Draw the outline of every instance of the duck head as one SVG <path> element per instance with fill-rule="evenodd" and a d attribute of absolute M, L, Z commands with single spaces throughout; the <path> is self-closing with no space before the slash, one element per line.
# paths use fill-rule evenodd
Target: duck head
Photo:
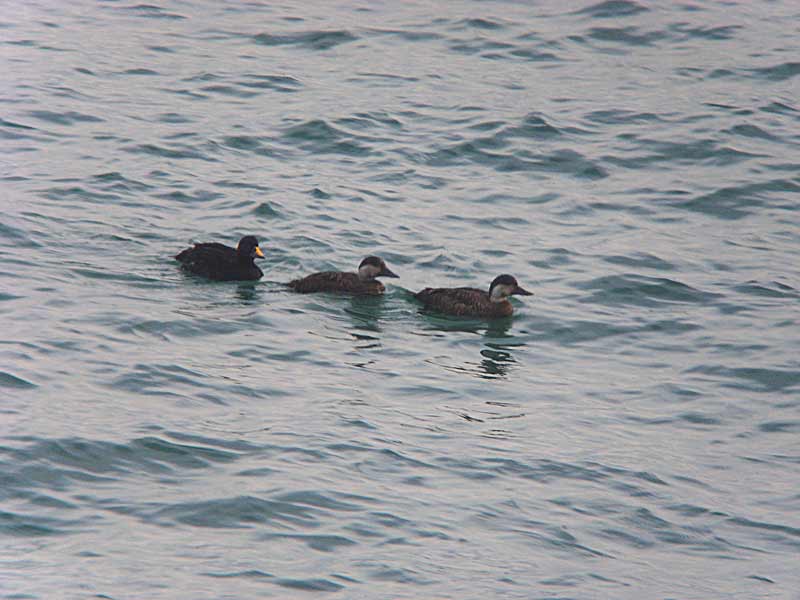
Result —
<path fill-rule="evenodd" d="M 490 300 L 493 302 L 502 302 L 512 295 L 532 295 L 532 293 L 522 288 L 514 277 L 510 275 L 505 274 L 497 277 L 493 280 L 489 288 Z"/>
<path fill-rule="evenodd" d="M 390 277 L 397 278 L 398 276 L 387 267 L 384 261 L 380 257 L 374 256 L 367 256 L 360 264 L 358 270 L 358 276 L 361 281 L 366 281 L 374 279 L 377 277 Z"/>
<path fill-rule="evenodd" d="M 264 258 L 264 254 L 260 248 L 256 236 L 249 235 L 241 238 L 237 246 L 237 252 L 240 258 L 241 257 L 252 259 L 257 258 Z"/>

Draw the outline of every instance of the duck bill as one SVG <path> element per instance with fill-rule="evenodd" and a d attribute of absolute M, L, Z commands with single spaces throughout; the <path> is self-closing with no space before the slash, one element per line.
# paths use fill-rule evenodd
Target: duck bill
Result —
<path fill-rule="evenodd" d="M 517 286 L 513 292 L 514 295 L 522 295 L 526 296 L 533 295 L 532 293 L 526 290 L 519 286 Z"/>
<path fill-rule="evenodd" d="M 381 271 L 379 275 L 379 276 L 395 278 L 399 278 L 399 276 L 386 267 L 384 266 Z"/>
<path fill-rule="evenodd" d="M 256 246 L 254 250 L 254 253 L 256 257 L 263 258 L 265 257 L 264 253 L 262 251 L 259 246 Z"/>

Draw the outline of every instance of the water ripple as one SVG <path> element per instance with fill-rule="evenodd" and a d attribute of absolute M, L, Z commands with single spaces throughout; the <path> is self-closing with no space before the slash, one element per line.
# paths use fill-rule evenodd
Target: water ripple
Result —
<path fill-rule="evenodd" d="M 292 34 L 277 34 L 263 33 L 253 36 L 256 43 L 270 46 L 279 45 L 295 45 L 314 50 L 327 50 L 339 45 L 354 41 L 358 38 L 350 32 L 346 30 L 333 30 L 329 31 L 305 31 Z"/>
<path fill-rule="evenodd" d="M 674 302 L 706 304 L 720 297 L 720 295 L 695 289 L 683 283 L 667 278 L 654 278 L 631 274 L 606 276 L 576 285 L 579 289 L 594 290 L 593 295 L 583 301 L 585 302 L 600 303 L 612 306 L 622 305 L 657 306 L 661 304 Z"/>
<path fill-rule="evenodd" d="M 0 443 L 0 531 L 6 546 L 1 576 L 7 597 L 224 597 L 301 596 L 330 592 L 360 598 L 467 597 L 791 597 L 797 588 L 798 420 L 798 191 L 795 5 L 779 0 L 754 8 L 743 1 L 645 4 L 636 0 L 597 0 L 570 5 L 482 2 L 467 5 L 216 2 L 187 0 L 169 5 L 32 3 L 4 13 L 3 208 L 0 229 L 2 439 Z M 427 286 L 486 286 L 500 273 L 512 273 L 536 295 L 512 300 L 514 316 L 499 320 L 461 319 L 421 310 L 412 293 Z M 260 237 L 265 277 L 254 283 L 209 282 L 182 272 L 172 257 L 195 240 L 234 243 L 246 233 Z M 293 294 L 283 284 L 314 270 L 354 269 L 369 253 L 384 256 L 400 275 L 380 298 Z"/>
<path fill-rule="evenodd" d="M 616 18 L 635 15 L 650 10 L 633 0 L 605 0 L 605 1 L 594 4 L 578 11 L 577 14 L 586 15 L 595 18 Z"/>

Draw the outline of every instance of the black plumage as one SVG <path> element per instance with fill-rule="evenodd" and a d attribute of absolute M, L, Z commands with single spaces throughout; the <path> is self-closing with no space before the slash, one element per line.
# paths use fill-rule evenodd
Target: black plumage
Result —
<path fill-rule="evenodd" d="M 247 280 L 259 280 L 263 275 L 262 270 L 254 264 L 254 259 L 264 257 L 257 240 L 254 236 L 244 236 L 235 248 L 216 242 L 208 243 L 199 243 L 180 252 L 175 258 L 181 263 L 181 267 L 190 272 L 213 280 L 224 281 Z"/>
<path fill-rule="evenodd" d="M 371 256 L 364 259 L 359 266 L 358 273 L 331 271 L 315 273 L 288 283 L 288 287 L 299 293 L 333 292 L 346 293 L 356 295 L 378 295 L 384 293 L 386 287 L 375 277 L 399 277 L 389 269 L 381 258 L 375 256 Z"/>
<path fill-rule="evenodd" d="M 513 314 L 513 307 L 507 297 L 513 295 L 532 295 L 519 286 L 515 278 L 509 275 L 501 275 L 494 279 L 490 286 L 489 291 L 466 287 L 456 288 L 426 288 L 414 294 L 415 298 L 422 302 L 426 308 L 450 315 L 490 318 L 506 317 Z"/>

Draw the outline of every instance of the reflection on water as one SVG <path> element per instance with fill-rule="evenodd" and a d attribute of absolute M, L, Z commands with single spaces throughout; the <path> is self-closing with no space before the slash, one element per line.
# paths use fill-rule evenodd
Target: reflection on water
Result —
<path fill-rule="evenodd" d="M 354 296 L 350 298 L 349 304 L 344 307 L 344 313 L 349 316 L 355 329 L 376 332 L 381 332 L 378 322 L 382 316 L 385 304 L 384 296 L 379 296 Z"/>
<path fill-rule="evenodd" d="M 483 372 L 482 377 L 487 378 L 504 377 L 508 374 L 511 367 L 516 361 L 509 352 L 504 352 L 487 349 L 484 349 L 479 352 L 485 358 L 480 361 L 479 367 Z"/>
<path fill-rule="evenodd" d="M 241 282 L 237 285 L 236 292 L 237 297 L 243 305 L 253 305 L 261 302 L 260 298 L 259 289 L 257 286 L 257 282 L 247 281 L 249 282 Z"/>
<path fill-rule="evenodd" d="M 353 352 L 359 356 L 357 361 L 349 363 L 353 366 L 361 368 L 371 368 L 378 364 L 372 352 L 382 350 L 383 346 L 381 337 L 382 329 L 378 323 L 386 314 L 386 300 L 384 295 L 379 296 L 355 296 L 351 297 L 348 305 L 344 307 L 343 313 L 349 318 L 351 325 L 349 333 L 353 340 Z"/>
<path fill-rule="evenodd" d="M 425 360 L 430 364 L 436 365 L 450 372 L 456 373 L 460 373 L 485 379 L 493 379 L 504 378 L 508 376 L 515 365 L 516 361 L 511 355 L 506 353 L 504 357 L 492 355 L 490 350 L 483 349 L 479 352 L 484 358 L 476 362 L 472 361 L 468 361 L 460 365 L 453 365 L 443 361 L 449 357 L 438 357 Z"/>
<path fill-rule="evenodd" d="M 484 357 L 480 364 L 486 378 L 505 377 L 517 363 L 512 351 L 525 346 L 525 342 L 509 333 L 514 317 L 508 317 L 490 322 L 484 334 L 486 348 L 481 350 L 480 354 Z M 504 340 L 500 343 L 492 340 Z"/>
<path fill-rule="evenodd" d="M 352 326 L 349 332 L 354 341 L 354 351 L 379 349 L 381 346 L 381 339 L 378 334 L 382 333 L 378 321 L 383 316 L 384 296 L 355 296 L 350 298 L 349 305 L 344 307 L 343 313 L 349 317 Z M 373 364 L 374 360 L 358 361 L 354 366 L 365 367 Z"/>
<path fill-rule="evenodd" d="M 484 379 L 495 379 L 507 377 L 518 363 L 514 355 L 514 350 L 525 347 L 525 342 L 510 332 L 513 325 L 513 316 L 489 321 L 446 316 L 420 311 L 428 326 L 424 332 L 437 331 L 449 334 L 459 331 L 483 336 L 483 344 L 479 351 L 480 360 L 453 364 L 447 356 L 439 356 L 427 360 L 430 364 L 434 364 L 450 372 L 466 374 Z M 420 335 L 430 335 L 425 332 Z"/>
<path fill-rule="evenodd" d="M 479 430 L 480 436 L 496 439 L 510 439 L 517 436 L 511 430 L 496 426 L 498 421 L 524 418 L 527 414 L 519 403 L 484 401 L 481 406 L 458 407 L 448 406 L 444 408 L 466 422 L 486 425 Z"/>
<path fill-rule="evenodd" d="M 429 326 L 428 330 L 447 332 L 455 332 L 482 333 L 487 337 L 494 337 L 501 338 L 506 337 L 513 323 L 513 316 L 490 320 L 466 317 L 444 315 L 438 312 L 433 312 L 420 307 L 418 313 L 423 321 Z"/>
<path fill-rule="evenodd" d="M 336 294 L 331 294 L 331 299 L 335 304 L 335 309 L 331 312 L 330 316 L 336 323 L 335 327 L 324 327 L 333 332 L 321 335 L 327 339 L 333 340 L 348 341 L 352 343 L 352 351 L 347 353 L 359 357 L 354 361 L 347 361 L 347 364 L 360 368 L 366 368 L 376 365 L 376 360 L 368 353 L 382 349 L 381 335 L 382 331 L 379 322 L 383 315 L 385 305 L 383 296 L 343 296 Z"/>
<path fill-rule="evenodd" d="M 513 323 L 513 317 L 504 317 L 506 318 L 496 319 L 488 322 L 484 333 L 484 337 L 489 338 L 496 338 L 500 339 L 502 338 L 513 337 L 508 333 Z"/>

